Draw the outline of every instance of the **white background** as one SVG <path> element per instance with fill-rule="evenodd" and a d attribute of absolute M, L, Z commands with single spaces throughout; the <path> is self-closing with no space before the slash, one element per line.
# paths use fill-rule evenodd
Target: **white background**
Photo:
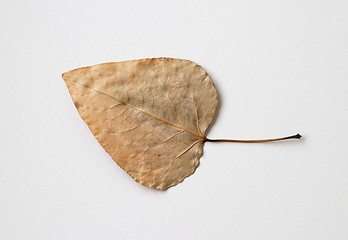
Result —
<path fill-rule="evenodd" d="M 0 239 L 66 240 L 75 239 L 219 239 L 348 240 L 348 2 L 344 0 L 316 0 L 164 1 L 69 1 L 20 1 L 0 0 Z M 299 133 L 304 136 L 303 140 L 263 144 L 206 143 L 200 166 L 194 174 L 182 183 L 166 191 L 157 191 L 138 184 L 116 165 L 98 143 L 76 111 L 61 75 L 64 71 L 99 63 L 161 56 L 189 59 L 203 66 L 212 77 L 217 87 L 221 104 L 215 121 L 207 136 L 213 138 L 253 139 L 279 137 Z"/>

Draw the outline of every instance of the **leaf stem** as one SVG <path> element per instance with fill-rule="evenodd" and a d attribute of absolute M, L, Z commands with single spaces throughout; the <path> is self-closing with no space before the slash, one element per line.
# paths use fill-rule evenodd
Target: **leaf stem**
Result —
<path fill-rule="evenodd" d="M 302 136 L 300 134 L 296 134 L 291 136 L 279 138 L 270 139 L 256 140 L 241 140 L 223 139 L 210 139 L 206 138 L 205 141 L 208 142 L 230 142 L 247 143 L 252 143 L 269 142 L 278 141 L 282 140 L 295 139 L 300 139 Z"/>

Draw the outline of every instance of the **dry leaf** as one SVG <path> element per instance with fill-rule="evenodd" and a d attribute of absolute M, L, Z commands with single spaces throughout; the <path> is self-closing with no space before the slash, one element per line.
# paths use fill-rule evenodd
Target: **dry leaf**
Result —
<path fill-rule="evenodd" d="M 205 133 L 214 116 L 218 100 L 216 89 L 208 74 L 199 66 L 191 61 L 171 58 L 157 58 L 111 63 L 107 63 L 73 70 L 63 74 L 73 100 L 81 116 L 104 149 L 108 152 L 117 164 L 139 183 L 152 188 L 163 190 L 175 185 L 194 173 L 199 164 L 199 160 L 202 154 L 203 146 L 206 141 L 215 142 L 244 142 L 251 143 L 276 141 L 290 139 L 301 139 L 301 134 L 281 138 L 258 140 L 209 139 L 205 137 Z"/>
<path fill-rule="evenodd" d="M 182 182 L 185 178 L 193 174 L 198 166 L 205 140 L 205 133 L 213 118 L 218 101 L 216 89 L 212 81 L 204 69 L 191 61 L 167 58 L 156 58 L 112 63 L 107 63 L 73 70 L 63 74 L 65 80 L 76 107 L 81 116 L 99 142 L 119 166 L 138 182 L 152 188 L 163 190 Z"/>

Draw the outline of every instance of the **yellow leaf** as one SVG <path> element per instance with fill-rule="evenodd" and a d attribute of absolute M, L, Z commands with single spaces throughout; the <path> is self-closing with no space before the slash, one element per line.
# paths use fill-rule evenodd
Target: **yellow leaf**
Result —
<path fill-rule="evenodd" d="M 117 164 L 139 183 L 152 188 L 163 190 L 182 182 L 185 178 L 193 174 L 198 166 L 206 138 L 205 133 L 214 116 L 218 98 L 215 86 L 205 70 L 193 62 L 186 60 L 166 58 L 157 58 L 111 63 L 107 63 L 73 70 L 62 74 L 76 107 L 79 113 L 101 145 L 110 155 Z"/>

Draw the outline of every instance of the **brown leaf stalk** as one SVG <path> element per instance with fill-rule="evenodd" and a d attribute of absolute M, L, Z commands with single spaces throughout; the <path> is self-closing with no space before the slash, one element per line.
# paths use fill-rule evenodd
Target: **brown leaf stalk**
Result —
<path fill-rule="evenodd" d="M 279 138 L 270 139 L 254 140 L 242 140 L 224 139 L 210 139 L 206 138 L 205 141 L 206 142 L 230 142 L 247 143 L 253 143 L 270 142 L 279 141 L 283 140 L 294 139 L 300 139 L 302 136 L 300 134 L 296 134 L 291 136 Z"/>

